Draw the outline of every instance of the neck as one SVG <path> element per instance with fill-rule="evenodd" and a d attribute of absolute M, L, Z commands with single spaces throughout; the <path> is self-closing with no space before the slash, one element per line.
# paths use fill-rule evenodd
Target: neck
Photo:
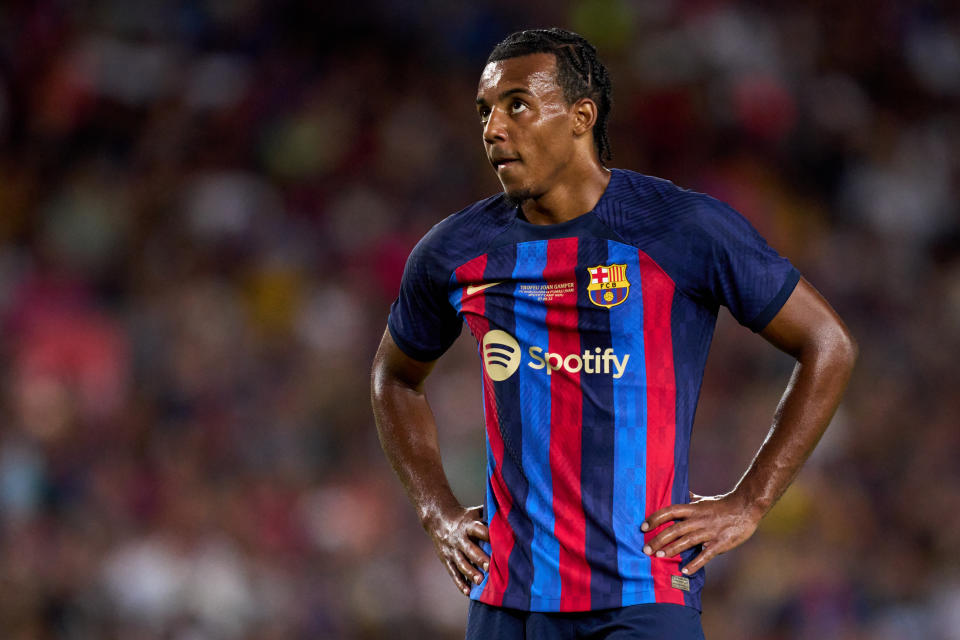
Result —
<path fill-rule="evenodd" d="M 534 224 L 545 225 L 562 223 L 589 212 L 594 208 L 606 189 L 611 177 L 611 172 L 596 161 L 564 173 L 564 179 L 560 180 L 544 194 L 524 200 L 520 205 L 526 220 Z"/>

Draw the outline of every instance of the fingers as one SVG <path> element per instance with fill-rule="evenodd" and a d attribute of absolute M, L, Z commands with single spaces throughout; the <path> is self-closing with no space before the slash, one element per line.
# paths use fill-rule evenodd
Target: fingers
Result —
<path fill-rule="evenodd" d="M 483 571 L 489 570 L 489 556 L 478 546 L 464 536 L 459 542 L 445 544 L 436 548 L 457 587 L 462 593 L 469 596 L 471 584 L 480 585 L 484 579 L 484 575 L 479 568 L 482 567 Z"/>
<path fill-rule="evenodd" d="M 463 550 L 474 565 L 481 567 L 486 571 L 489 567 L 489 557 L 479 546 L 475 544 L 469 538 L 486 541 L 489 541 L 489 530 L 486 525 L 478 521 L 473 521 L 466 528 L 466 532 L 469 537 L 467 541 L 463 546 Z"/>
<path fill-rule="evenodd" d="M 470 537 L 486 541 L 489 541 L 489 530 L 487 526 L 481 522 L 476 521 L 469 524 L 467 528 L 467 532 Z"/>
<path fill-rule="evenodd" d="M 650 515 L 641 525 L 641 530 L 645 532 L 654 530 L 664 524 L 673 520 L 683 520 L 691 515 L 696 511 L 689 505 L 670 505 Z"/>
<path fill-rule="evenodd" d="M 692 503 L 683 505 L 671 505 L 652 513 L 640 527 L 650 535 L 657 533 L 643 547 L 643 553 L 660 558 L 672 558 L 699 545 L 703 548 L 682 570 L 684 574 L 691 574 L 700 570 L 715 557 L 738 546 L 752 536 L 760 518 L 745 510 L 742 502 L 728 494 L 722 496 L 704 497 L 690 492 Z"/>
<path fill-rule="evenodd" d="M 704 525 L 702 508 L 692 504 L 671 505 L 655 512 L 640 526 L 643 531 L 653 531 L 665 524 L 674 521 L 670 525 L 665 527 L 643 547 L 643 553 L 660 558 L 674 557 L 681 553 L 713 539 L 713 530 Z M 700 498 L 691 493 L 692 498 Z"/>
<path fill-rule="evenodd" d="M 483 579 L 483 575 L 474 565 L 469 562 L 467 558 L 462 552 L 456 551 L 454 554 L 454 561 L 458 570 L 466 579 L 475 584 L 479 585 Z M 469 590 L 467 592 L 469 595 Z"/>
<path fill-rule="evenodd" d="M 709 541 L 710 535 L 706 532 L 701 530 L 689 535 L 685 536 L 668 545 L 662 549 L 656 552 L 658 557 L 674 557 L 687 550 L 695 547 Z"/>
<path fill-rule="evenodd" d="M 469 586 L 453 560 L 449 558 L 445 558 L 443 561 L 445 567 L 458 588 L 464 595 L 469 596 L 470 590 L 470 586 Z"/>
<path fill-rule="evenodd" d="M 671 556 L 676 554 L 667 554 L 664 547 L 678 538 L 685 536 L 692 532 L 698 526 L 690 522 L 681 521 L 676 522 L 672 525 L 665 528 L 644 546 L 643 551 L 648 555 L 655 555 L 658 557 Z"/>
<path fill-rule="evenodd" d="M 478 519 L 481 515 L 481 506 L 465 510 L 464 517 L 445 533 L 434 537 L 437 551 L 459 590 L 469 596 L 472 585 L 480 585 L 485 577 L 482 571 L 489 570 L 490 558 L 476 542 L 480 540 L 489 541 L 489 531 L 487 526 Z"/>
<path fill-rule="evenodd" d="M 469 541 L 462 545 L 461 550 L 474 566 L 481 568 L 486 572 L 489 568 L 489 556 L 478 546 Z"/>
<path fill-rule="evenodd" d="M 447 556 L 443 558 L 444 564 L 454 581 L 458 589 L 464 594 L 469 596 L 471 584 L 481 584 L 484 576 L 477 567 L 482 565 L 486 571 L 489 565 L 489 561 L 486 555 L 477 547 L 471 544 L 472 550 L 464 551 L 452 549 Z"/>
<path fill-rule="evenodd" d="M 709 562 L 722 552 L 714 545 L 704 545 L 704 549 L 685 566 L 680 571 L 686 575 L 691 575 L 701 569 Z"/>

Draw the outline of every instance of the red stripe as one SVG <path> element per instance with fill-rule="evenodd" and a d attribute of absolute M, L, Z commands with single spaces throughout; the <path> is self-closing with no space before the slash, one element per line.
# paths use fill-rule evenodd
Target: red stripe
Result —
<path fill-rule="evenodd" d="M 481 597 L 482 602 L 500 607 L 509 581 L 508 562 L 514 543 L 514 535 L 508 523 L 508 518 L 512 505 L 512 499 L 503 477 L 504 444 L 499 425 L 494 383 L 486 374 L 485 369 L 482 365 L 486 427 L 492 455 L 494 469 L 490 479 L 492 492 L 497 507 L 489 523 L 491 555 L 488 580 Z M 485 294 L 480 292 L 460 300 L 463 315 L 479 345 L 489 329 L 489 323 L 485 315 Z M 457 268 L 455 272 L 458 283 L 464 286 L 481 283 L 487 260 L 485 254 Z"/>
<path fill-rule="evenodd" d="M 649 256 L 640 250 L 639 255 L 643 303 L 643 327 L 647 390 L 647 473 L 646 510 L 648 515 L 671 504 L 674 475 L 674 454 L 676 423 L 676 383 L 674 369 L 671 323 L 671 311 L 675 288 L 674 283 Z M 671 575 L 680 576 L 679 566 L 680 556 L 663 559 L 651 558 L 656 602 L 684 604 L 683 591 L 671 587 Z M 644 535 L 648 541 L 662 530 L 662 526 Z"/>
<path fill-rule="evenodd" d="M 561 584 L 561 611 L 577 611 L 590 609 L 590 569 L 586 561 L 585 543 L 586 529 L 581 493 L 582 401 L 579 372 L 573 373 L 561 369 L 552 372 L 550 378 L 551 410 L 551 436 L 549 453 L 553 488 L 553 506 L 555 517 L 555 535 L 560 544 L 559 565 Z M 578 328 L 577 295 L 575 290 L 559 289 L 568 293 L 548 301 L 546 324 L 549 329 L 549 352 L 563 355 L 580 354 L 580 340 Z M 568 281 L 577 264 L 577 238 L 549 240 L 547 248 L 547 266 L 543 275 L 547 283 Z"/>
<path fill-rule="evenodd" d="M 461 310 L 476 339 L 482 342 L 483 334 L 478 335 L 470 321 L 471 316 L 484 317 L 485 305 L 485 297 L 482 292 L 470 296 L 466 296 L 466 290 L 469 285 L 481 285 L 488 257 L 484 254 L 462 265 L 455 270 L 456 282 L 463 287 L 463 296 L 461 302 Z"/>

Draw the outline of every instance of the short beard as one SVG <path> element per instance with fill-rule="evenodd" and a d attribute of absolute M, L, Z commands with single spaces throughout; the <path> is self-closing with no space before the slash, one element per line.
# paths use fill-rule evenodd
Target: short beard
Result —
<path fill-rule="evenodd" d="M 505 201 L 512 207 L 521 207 L 523 202 L 529 199 L 529 195 L 524 194 L 514 195 L 509 194 L 504 192 Z"/>
<path fill-rule="evenodd" d="M 505 201 L 512 206 L 519 207 L 526 201 L 536 198 L 538 196 L 533 193 L 531 189 L 528 188 L 517 191 L 511 193 L 504 190 Z"/>

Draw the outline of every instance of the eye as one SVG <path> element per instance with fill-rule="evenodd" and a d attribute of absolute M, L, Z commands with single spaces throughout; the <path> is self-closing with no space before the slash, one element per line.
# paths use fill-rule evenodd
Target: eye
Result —
<path fill-rule="evenodd" d="M 527 107 L 522 101 L 518 100 L 514 100 L 511 104 L 510 110 L 511 114 L 518 114 L 527 109 Z"/>
<path fill-rule="evenodd" d="M 490 113 L 490 109 L 487 107 L 478 107 L 478 113 L 481 124 L 486 124 L 489 118 Z"/>

